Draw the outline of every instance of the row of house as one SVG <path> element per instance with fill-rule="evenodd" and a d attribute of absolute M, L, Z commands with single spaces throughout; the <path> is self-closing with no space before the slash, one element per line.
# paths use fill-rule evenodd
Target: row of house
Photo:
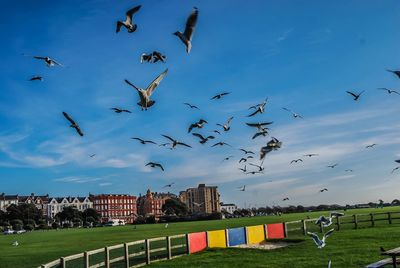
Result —
<path fill-rule="evenodd" d="M 216 186 L 205 186 L 205 184 L 201 184 L 196 188 L 190 188 L 185 191 L 180 192 L 179 197 L 171 193 L 163 193 L 151 192 L 149 188 L 145 195 L 134 196 L 126 194 L 101 194 L 95 195 L 91 194 L 87 197 L 49 197 L 49 195 L 39 196 L 32 194 L 28 196 L 10 195 L 0 194 L 0 210 L 6 211 L 7 207 L 13 204 L 33 204 L 40 209 L 45 217 L 52 218 L 66 207 L 72 206 L 76 207 L 79 211 L 83 211 L 89 208 L 94 208 L 101 216 L 103 222 L 116 219 L 131 223 L 140 215 L 145 216 L 154 216 L 156 219 L 163 215 L 162 207 L 169 198 L 178 198 L 187 205 L 190 212 L 195 213 L 212 213 L 221 211 L 220 200 L 220 196 Z"/>

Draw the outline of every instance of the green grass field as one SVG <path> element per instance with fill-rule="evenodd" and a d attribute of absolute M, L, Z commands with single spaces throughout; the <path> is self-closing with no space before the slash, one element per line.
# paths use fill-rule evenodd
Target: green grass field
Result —
<path fill-rule="evenodd" d="M 350 225 L 328 239 L 328 246 L 320 250 L 316 248 L 310 239 L 297 233 L 289 234 L 290 238 L 298 238 L 300 242 L 287 248 L 270 251 L 266 251 L 247 249 L 232 249 L 210 250 L 197 254 L 155 264 L 154 267 L 202 267 L 206 266 L 221 267 L 236 267 L 251 264 L 252 267 L 286 267 L 291 263 L 296 264 L 295 267 L 325 267 L 330 258 L 333 263 L 332 267 L 359 267 L 380 259 L 379 252 L 379 246 L 390 248 L 400 246 L 400 220 L 395 220 L 391 226 L 385 222 L 378 222 L 375 228 L 364 228 L 370 224 L 360 225 L 361 229 L 352 231 Z M 116 244 L 148 238 L 199 231 L 223 229 L 227 228 L 303 219 L 307 217 L 315 218 L 324 213 L 318 212 L 311 213 L 299 213 L 276 216 L 258 217 L 223 220 L 176 223 L 171 223 L 167 229 L 163 224 L 139 225 L 135 230 L 133 226 L 107 227 L 89 229 L 74 229 L 55 231 L 37 231 L 21 235 L 0 235 L 0 268 L 13 268 L 36 267 L 60 257 Z M 348 210 L 345 214 L 364 214 L 373 212 L 400 211 L 400 207 L 392 207 L 383 209 L 368 209 Z M 16 239 L 20 245 L 16 247 L 10 245 Z"/>

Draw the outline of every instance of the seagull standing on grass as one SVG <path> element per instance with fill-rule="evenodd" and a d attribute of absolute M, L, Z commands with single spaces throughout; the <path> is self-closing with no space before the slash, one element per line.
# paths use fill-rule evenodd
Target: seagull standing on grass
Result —
<path fill-rule="evenodd" d="M 136 86 L 126 79 L 125 80 L 126 83 L 136 89 L 138 93 L 140 98 L 140 102 L 138 102 L 138 105 L 142 107 L 142 110 L 146 110 L 153 105 L 154 105 L 155 101 L 150 99 L 150 98 L 154 91 L 168 72 L 168 69 L 167 69 L 162 73 L 148 85 L 146 89 L 142 89 L 137 87 Z"/>
<path fill-rule="evenodd" d="M 125 21 L 117 21 L 117 24 L 116 33 L 120 32 L 121 27 L 125 27 L 129 33 L 132 33 L 136 31 L 137 27 L 137 25 L 133 23 L 133 16 L 141 7 L 141 5 L 139 5 L 131 9 L 126 12 L 126 17 Z"/>
<path fill-rule="evenodd" d="M 326 243 L 327 242 L 325 242 L 328 237 L 331 236 L 334 231 L 334 229 L 332 229 L 323 235 L 322 239 L 320 239 L 316 233 L 308 232 L 307 233 L 313 240 L 314 242 L 317 246 L 320 249 L 324 247 L 325 247 Z"/>
<path fill-rule="evenodd" d="M 178 36 L 181 41 L 183 42 L 186 47 L 186 53 L 190 53 L 192 47 L 192 43 L 191 43 L 193 36 L 194 31 L 197 23 L 198 17 L 198 8 L 194 7 L 186 22 L 186 24 L 184 32 L 182 33 L 178 31 L 175 32 L 174 35 Z"/>

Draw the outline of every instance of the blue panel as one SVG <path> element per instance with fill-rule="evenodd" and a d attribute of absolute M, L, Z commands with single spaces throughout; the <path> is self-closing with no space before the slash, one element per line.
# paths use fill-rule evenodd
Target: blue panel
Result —
<path fill-rule="evenodd" d="M 241 228 L 236 228 L 228 229 L 229 245 L 230 246 L 234 246 L 239 245 L 246 244 L 246 240 L 245 229 L 244 227 L 239 227 Z"/>

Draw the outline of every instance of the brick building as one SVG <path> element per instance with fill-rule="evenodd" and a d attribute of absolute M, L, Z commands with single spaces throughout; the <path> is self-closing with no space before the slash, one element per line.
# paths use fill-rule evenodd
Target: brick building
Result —
<path fill-rule="evenodd" d="M 220 212 L 220 195 L 218 191 L 217 186 L 205 186 L 205 184 L 199 184 L 198 188 L 190 188 L 185 191 L 181 191 L 179 195 L 180 200 L 187 205 L 190 212 L 197 213 L 207 213 Z"/>
<path fill-rule="evenodd" d="M 101 216 L 101 222 L 107 222 L 111 220 L 123 220 L 127 223 L 133 223 L 137 215 L 137 197 L 125 194 L 101 194 L 99 195 L 90 195 L 90 199 L 91 199 L 93 203 L 93 207 Z"/>
<path fill-rule="evenodd" d="M 165 201 L 171 198 L 177 198 L 177 196 L 171 193 L 156 193 L 158 192 L 152 193 L 148 188 L 146 195 L 142 196 L 139 196 L 138 201 L 137 199 L 138 214 L 146 217 L 149 216 L 155 216 L 156 219 L 165 214 L 162 211 L 162 206 L 164 205 Z"/>
<path fill-rule="evenodd" d="M 18 203 L 21 204 L 25 203 L 26 204 L 33 204 L 37 207 L 36 208 L 42 211 L 42 215 L 46 217 L 48 214 L 48 209 L 49 195 L 36 196 L 34 193 L 30 193 L 32 194 L 28 196 L 18 196 Z"/>

